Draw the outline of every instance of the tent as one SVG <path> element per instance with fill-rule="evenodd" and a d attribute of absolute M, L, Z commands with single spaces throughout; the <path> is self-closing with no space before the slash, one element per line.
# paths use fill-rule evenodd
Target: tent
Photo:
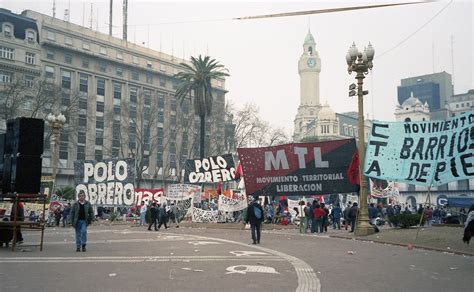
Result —
<path fill-rule="evenodd" d="M 447 203 L 449 207 L 468 208 L 473 205 L 474 205 L 474 197 L 460 196 L 458 197 L 449 197 L 447 198 L 448 202 L 449 203 Z"/>

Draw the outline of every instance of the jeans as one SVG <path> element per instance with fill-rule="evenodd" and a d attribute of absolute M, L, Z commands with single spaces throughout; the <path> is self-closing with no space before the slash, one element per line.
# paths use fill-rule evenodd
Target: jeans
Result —
<path fill-rule="evenodd" d="M 154 218 L 152 217 L 148 227 L 148 230 L 151 230 L 152 225 L 154 225 L 155 232 L 157 229 L 158 231 L 157 226 L 157 218 Z"/>
<path fill-rule="evenodd" d="M 300 220 L 300 233 L 305 233 L 307 232 L 306 228 L 306 224 L 307 222 L 305 217 L 301 217 Z"/>
<path fill-rule="evenodd" d="M 254 243 L 258 243 L 260 242 L 261 230 L 261 223 L 262 222 L 258 221 L 254 224 L 251 224 L 251 233 L 252 239 Z"/>
<path fill-rule="evenodd" d="M 349 232 L 354 232 L 356 223 L 356 218 L 351 218 L 350 221 L 351 227 L 351 231 Z"/>
<path fill-rule="evenodd" d="M 307 223 L 306 222 L 306 227 L 308 230 L 309 228 L 311 232 L 312 218 L 310 217 L 306 217 Z"/>
<path fill-rule="evenodd" d="M 337 225 L 337 228 L 340 229 L 341 229 L 340 220 L 340 218 L 333 218 L 333 228 L 336 229 L 336 225 Z"/>
<path fill-rule="evenodd" d="M 142 226 L 146 225 L 146 219 L 145 221 L 146 213 L 145 211 L 144 213 L 140 213 L 140 224 L 138 225 Z"/>
<path fill-rule="evenodd" d="M 76 240 L 76 245 L 78 248 L 87 244 L 87 224 L 85 220 L 78 220 L 75 226 Z"/>
<path fill-rule="evenodd" d="M 322 234 L 323 231 L 323 228 L 322 219 L 320 218 L 313 218 L 312 221 L 311 232 L 314 233 L 314 232 L 318 233 L 318 228 Z"/>

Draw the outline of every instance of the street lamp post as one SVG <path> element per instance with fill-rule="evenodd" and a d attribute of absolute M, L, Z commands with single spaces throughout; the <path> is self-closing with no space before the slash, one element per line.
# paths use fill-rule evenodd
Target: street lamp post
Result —
<path fill-rule="evenodd" d="M 366 236 L 374 233 L 374 229 L 370 226 L 369 222 L 367 201 L 368 193 L 367 182 L 363 174 L 365 154 L 364 122 L 363 101 L 363 97 L 369 92 L 363 90 L 363 80 L 365 77 L 373 67 L 372 61 L 374 56 L 374 49 L 370 43 L 366 49 L 362 52 L 359 51 L 354 43 L 349 49 L 346 58 L 348 69 L 348 73 L 356 72 L 357 85 L 358 107 L 358 149 L 360 173 L 360 211 L 355 231 L 355 235 L 360 236 Z M 349 95 L 355 95 L 353 90 Z M 350 88 L 351 90 L 355 89 L 353 85 Z"/>
<path fill-rule="evenodd" d="M 59 115 L 49 113 L 46 118 L 48 123 L 52 129 L 52 142 L 53 146 L 51 166 L 52 170 L 52 176 L 53 184 L 51 192 L 54 192 L 56 181 L 57 168 L 59 152 L 58 148 L 59 144 L 59 137 L 60 131 L 63 127 L 66 122 L 66 119 L 64 115 L 60 113 Z"/>

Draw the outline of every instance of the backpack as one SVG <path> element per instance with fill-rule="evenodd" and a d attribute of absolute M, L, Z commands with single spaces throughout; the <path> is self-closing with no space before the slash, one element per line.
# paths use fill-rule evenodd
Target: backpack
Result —
<path fill-rule="evenodd" d="M 259 208 L 256 206 L 253 207 L 255 217 L 260 220 L 261 218 L 262 220 L 262 213 L 260 209 L 261 208 Z"/>

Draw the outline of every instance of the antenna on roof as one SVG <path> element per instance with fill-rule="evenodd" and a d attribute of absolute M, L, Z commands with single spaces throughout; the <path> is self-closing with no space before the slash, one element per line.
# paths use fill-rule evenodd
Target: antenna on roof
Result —
<path fill-rule="evenodd" d="M 90 10 L 91 8 L 90 15 L 90 27 L 89 27 L 92 31 L 93 23 L 93 3 L 90 3 Z"/>
<path fill-rule="evenodd" d="M 110 0 L 109 11 L 109 36 L 112 36 L 112 30 L 113 24 L 112 26 L 113 20 L 113 0 Z"/>
<path fill-rule="evenodd" d="M 128 4 L 128 0 L 123 0 L 123 38 L 126 42 L 127 40 L 127 22 Z"/>
<path fill-rule="evenodd" d="M 56 18 L 56 2 L 57 1 L 53 0 L 53 9 L 52 7 L 53 14 L 53 18 Z"/>
<path fill-rule="evenodd" d="M 64 14 L 64 21 L 70 22 L 68 21 L 70 21 L 70 18 L 69 9 L 65 9 Z"/>

